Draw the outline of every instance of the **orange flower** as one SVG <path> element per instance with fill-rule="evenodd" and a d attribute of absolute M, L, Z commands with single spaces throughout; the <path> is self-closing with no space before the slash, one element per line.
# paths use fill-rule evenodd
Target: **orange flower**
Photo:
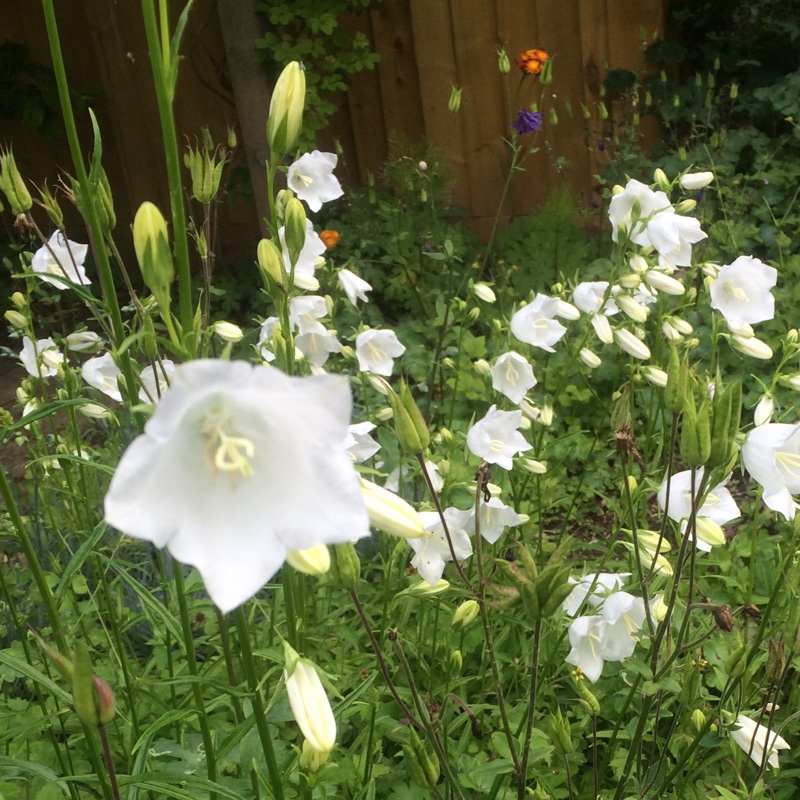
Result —
<path fill-rule="evenodd" d="M 335 247 L 342 237 L 339 232 L 335 230 L 324 230 L 319 235 L 325 245 L 328 249 Z"/>
<path fill-rule="evenodd" d="M 530 49 L 521 53 L 516 63 L 519 68 L 524 72 L 528 74 L 537 75 L 541 73 L 545 62 L 549 59 L 549 54 L 545 51 L 538 49 Z"/>

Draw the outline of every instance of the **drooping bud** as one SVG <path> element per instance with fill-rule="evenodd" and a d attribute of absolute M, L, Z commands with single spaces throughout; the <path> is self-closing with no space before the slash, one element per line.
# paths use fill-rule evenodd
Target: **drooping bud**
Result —
<path fill-rule="evenodd" d="M 473 599 L 469 599 L 460 604 L 454 613 L 452 619 L 452 625 L 465 628 L 475 620 L 479 612 L 480 608 L 478 602 Z"/>
<path fill-rule="evenodd" d="M 321 544 L 299 551 L 287 551 L 286 562 L 297 571 L 307 575 L 316 576 L 320 576 L 328 572 L 331 566 L 331 557 L 327 546 Z"/>
<path fill-rule="evenodd" d="M 14 327 L 20 329 L 25 329 L 27 325 L 27 318 L 22 314 L 20 312 L 13 309 L 9 309 L 4 314 L 5 319 Z"/>
<path fill-rule="evenodd" d="M 304 71 L 299 61 L 292 61 L 284 68 L 275 85 L 271 99 L 266 131 L 267 138 L 272 154 L 272 159 L 277 163 L 294 145 L 301 127 L 305 100 L 306 83 Z"/>
<path fill-rule="evenodd" d="M 395 536 L 408 539 L 421 537 L 425 531 L 424 524 L 418 513 L 404 500 L 397 495 L 372 482 L 361 479 L 362 496 L 366 507 L 371 525 L 378 529 Z"/>
<path fill-rule="evenodd" d="M 432 585 L 425 580 L 420 581 L 413 584 L 402 592 L 414 597 L 434 597 L 444 593 L 450 588 L 450 584 L 446 579 L 441 579 Z"/>
<path fill-rule="evenodd" d="M 165 312 L 169 301 L 169 288 L 174 278 L 174 266 L 169 244 L 165 219 L 157 207 L 152 202 L 143 202 L 135 216 L 133 227 L 134 247 L 144 282 Z"/>

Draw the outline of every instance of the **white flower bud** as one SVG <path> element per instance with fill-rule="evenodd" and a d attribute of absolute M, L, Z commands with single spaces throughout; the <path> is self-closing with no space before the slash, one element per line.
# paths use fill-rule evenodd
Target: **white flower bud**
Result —
<path fill-rule="evenodd" d="M 594 369 L 600 366 L 602 362 L 601 358 L 588 348 L 583 347 L 580 352 L 579 356 L 582 362 L 591 369 Z"/>
<path fill-rule="evenodd" d="M 285 642 L 286 666 L 284 673 L 287 692 L 293 715 L 304 736 L 314 750 L 323 753 L 330 752 L 335 745 L 336 733 L 336 724 L 330 704 L 321 681 L 314 665 L 303 659 Z"/>
<path fill-rule="evenodd" d="M 651 366 L 647 366 L 641 371 L 646 380 L 656 386 L 663 388 L 667 386 L 667 373 L 661 369 Z"/>
<path fill-rule="evenodd" d="M 215 333 L 222 339 L 227 342 L 234 343 L 241 341 L 244 335 L 242 329 L 238 326 L 232 323 L 224 321 L 215 322 L 212 327 Z"/>
<path fill-rule="evenodd" d="M 662 332 L 667 341 L 672 342 L 677 342 L 682 341 L 683 335 L 678 331 L 676 327 L 666 320 L 662 325 Z"/>
<path fill-rule="evenodd" d="M 103 341 L 97 333 L 88 330 L 71 333 L 65 338 L 65 342 L 68 349 L 74 352 L 98 352 L 102 345 Z"/>
<path fill-rule="evenodd" d="M 677 317 L 672 317 L 671 321 L 673 326 L 683 335 L 689 335 L 692 333 L 693 329 L 692 325 L 685 320 L 681 318 Z"/>
<path fill-rule="evenodd" d="M 591 319 L 591 322 L 596 334 L 602 343 L 608 344 L 612 343 L 614 339 L 614 335 L 609 322 L 606 316 L 602 314 L 594 314 Z"/>
<path fill-rule="evenodd" d="M 681 214 L 685 214 L 689 212 L 694 210 L 697 206 L 697 201 L 693 199 L 685 199 L 677 203 L 675 207 L 676 212 Z"/>
<path fill-rule="evenodd" d="M 709 171 L 696 173 L 687 173 L 680 177 L 680 185 L 684 190 L 693 191 L 704 188 L 714 181 L 714 174 Z"/>
<path fill-rule="evenodd" d="M 773 352 L 769 345 L 754 336 L 749 337 L 745 337 L 739 334 L 731 336 L 731 345 L 738 351 L 746 355 L 763 360 L 768 360 L 772 358 Z"/>
<path fill-rule="evenodd" d="M 625 329 L 617 329 L 614 333 L 615 340 L 618 346 L 633 357 L 644 360 L 650 358 L 651 352 L 645 343 L 631 332 Z"/>
<path fill-rule="evenodd" d="M 473 289 L 476 296 L 483 301 L 489 303 L 494 303 L 496 300 L 496 295 L 489 285 L 482 283 L 474 283 Z"/>
<path fill-rule="evenodd" d="M 580 317 L 580 312 L 577 307 L 570 303 L 560 299 L 558 299 L 558 308 L 556 312 L 556 316 L 569 320 L 578 320 Z"/>
<path fill-rule="evenodd" d="M 758 427 L 770 421 L 774 411 L 774 401 L 771 395 L 765 394 L 760 399 L 754 410 L 754 424 Z"/>
<path fill-rule="evenodd" d="M 481 375 L 486 375 L 491 373 L 491 365 L 484 359 L 477 359 L 473 365 L 475 370 Z"/>
<path fill-rule="evenodd" d="M 649 270 L 644 276 L 644 280 L 650 288 L 672 295 L 681 295 L 685 293 L 685 287 L 681 282 L 662 272 L 655 270 Z"/>
<path fill-rule="evenodd" d="M 391 406 L 386 406 L 379 409 L 375 414 L 376 418 L 381 421 L 387 421 L 393 418 L 394 413 Z"/>
<path fill-rule="evenodd" d="M 362 496 L 366 507 L 371 525 L 392 535 L 407 539 L 422 537 L 425 531 L 423 521 L 417 512 L 404 500 L 397 495 L 372 482 L 361 479 Z"/>
<path fill-rule="evenodd" d="M 312 576 L 319 576 L 325 574 L 330 568 L 331 563 L 329 550 L 325 544 L 319 544 L 303 550 L 297 551 L 287 551 L 286 562 L 297 571 Z"/>
<path fill-rule="evenodd" d="M 640 255 L 635 255 L 630 258 L 629 265 L 633 272 L 643 274 L 647 272 L 650 267 L 646 260 Z"/>
<path fill-rule="evenodd" d="M 618 307 L 631 319 L 637 322 L 643 323 L 647 320 L 649 313 L 649 309 L 637 301 L 632 296 L 620 294 L 615 297 L 615 301 Z"/>
<path fill-rule="evenodd" d="M 641 278 L 639 274 L 633 272 L 621 276 L 618 282 L 621 287 L 628 289 L 636 289 L 641 283 Z"/>
<path fill-rule="evenodd" d="M 547 471 L 547 462 L 540 461 L 532 459 L 522 458 L 518 460 L 526 470 L 533 474 L 545 474 Z"/>

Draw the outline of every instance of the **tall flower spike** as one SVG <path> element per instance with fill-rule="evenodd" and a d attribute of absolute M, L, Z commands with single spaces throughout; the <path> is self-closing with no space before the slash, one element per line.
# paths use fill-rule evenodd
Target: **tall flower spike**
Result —
<path fill-rule="evenodd" d="M 213 601 L 226 613 L 254 595 L 281 568 L 288 550 L 305 550 L 316 545 L 342 543 L 369 535 L 369 525 L 357 475 L 344 447 L 351 411 L 350 394 L 346 379 L 329 375 L 295 378 L 269 367 L 215 360 L 199 360 L 180 366 L 141 436 L 124 452 L 105 499 L 106 520 L 122 532 L 167 548 L 176 559 L 197 567 Z"/>

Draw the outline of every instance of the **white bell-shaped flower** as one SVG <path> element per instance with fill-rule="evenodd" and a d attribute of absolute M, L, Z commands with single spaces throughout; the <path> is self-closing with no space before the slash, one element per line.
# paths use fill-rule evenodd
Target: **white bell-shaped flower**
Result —
<path fill-rule="evenodd" d="M 337 199 L 343 195 L 343 190 L 333 171 L 337 164 L 338 159 L 337 154 L 315 151 L 302 155 L 299 159 L 289 166 L 287 176 L 287 185 L 295 193 L 297 197 L 306 202 L 310 210 L 315 212 L 319 211 L 324 203 Z"/>
<path fill-rule="evenodd" d="M 60 231 L 56 231 L 50 238 L 47 245 L 39 248 L 34 254 L 31 265 L 31 270 L 45 282 L 54 286 L 60 290 L 69 289 L 70 283 L 86 286 L 91 283 L 85 272 L 84 264 L 88 250 L 88 245 L 77 243 L 65 238 Z"/>

